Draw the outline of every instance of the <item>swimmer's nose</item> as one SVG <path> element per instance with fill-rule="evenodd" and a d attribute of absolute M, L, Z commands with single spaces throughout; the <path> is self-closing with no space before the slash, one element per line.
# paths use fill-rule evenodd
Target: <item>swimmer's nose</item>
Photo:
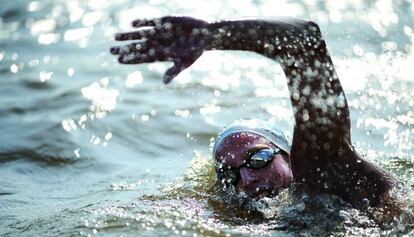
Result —
<path fill-rule="evenodd" d="M 240 170 L 240 180 L 241 188 L 244 190 L 251 189 L 254 184 L 258 182 L 258 178 L 247 169 L 248 168 L 242 167 Z"/>

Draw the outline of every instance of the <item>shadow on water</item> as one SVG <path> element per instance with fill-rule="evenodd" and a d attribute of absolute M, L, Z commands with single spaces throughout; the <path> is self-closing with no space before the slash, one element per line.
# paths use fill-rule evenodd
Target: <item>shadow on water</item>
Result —
<path fill-rule="evenodd" d="M 5 165 L 4 163 L 12 162 L 19 160 L 23 160 L 27 162 L 32 162 L 38 165 L 46 167 L 55 166 L 61 166 L 74 164 L 76 162 L 80 160 L 78 159 L 64 157 L 54 156 L 56 155 L 50 155 L 55 153 L 51 151 L 51 154 L 42 154 L 38 152 L 44 149 L 40 147 L 37 152 L 31 149 L 14 151 L 2 152 L 0 154 L 0 165 Z"/>

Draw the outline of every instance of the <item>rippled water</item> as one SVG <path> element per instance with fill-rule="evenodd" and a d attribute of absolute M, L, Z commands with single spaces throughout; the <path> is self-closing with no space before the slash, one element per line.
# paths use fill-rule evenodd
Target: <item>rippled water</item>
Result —
<path fill-rule="evenodd" d="M 294 1 L 167 1 L 161 0 L 139 1 L 58 0 L 32 1 L 2 1 L 0 10 L 0 236 L 90 235 L 125 236 L 155 236 L 298 235 L 361 235 L 414 234 L 413 207 L 410 191 L 402 191 L 414 187 L 414 102 L 412 66 L 414 62 L 414 4 L 407 0 L 393 1 L 320 1 L 316 0 Z M 370 160 L 388 169 L 405 184 L 396 195 L 405 200 L 406 210 L 397 216 L 395 221 L 381 222 L 387 217 L 380 209 L 357 210 L 337 198 L 325 195 L 310 197 L 293 188 L 272 199 L 248 202 L 221 194 L 214 187 L 214 174 L 209 157 L 209 145 L 222 125 L 240 117 L 274 117 L 288 135 L 292 134 L 293 120 L 284 76 L 279 65 L 260 56 L 242 52 L 208 52 L 190 69 L 181 74 L 170 86 L 160 83 L 166 64 L 130 66 L 118 65 L 108 52 L 114 32 L 129 29 L 129 21 L 139 17 L 154 17 L 169 14 L 181 14 L 211 19 L 252 16 L 259 17 L 289 16 L 312 19 L 320 24 L 349 101 L 355 145 Z"/>

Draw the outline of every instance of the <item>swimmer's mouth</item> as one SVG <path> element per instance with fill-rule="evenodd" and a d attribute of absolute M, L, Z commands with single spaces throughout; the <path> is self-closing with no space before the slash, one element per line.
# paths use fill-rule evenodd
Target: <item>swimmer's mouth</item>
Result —
<path fill-rule="evenodd" d="M 255 194 L 255 197 L 259 198 L 260 200 L 260 198 L 269 197 L 273 197 L 277 194 L 275 194 L 271 191 L 267 190 L 261 190 Z"/>
<path fill-rule="evenodd" d="M 254 191 L 253 197 L 258 198 L 269 197 L 273 197 L 277 195 L 278 194 L 278 190 L 269 186 L 265 185 L 267 186 L 261 186 L 257 187 L 255 193 Z"/>

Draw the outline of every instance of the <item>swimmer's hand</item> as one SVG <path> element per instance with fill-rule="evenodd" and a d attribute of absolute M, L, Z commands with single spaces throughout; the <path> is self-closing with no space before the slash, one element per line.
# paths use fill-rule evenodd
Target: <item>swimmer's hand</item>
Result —
<path fill-rule="evenodd" d="M 127 45 L 112 47 L 110 51 L 113 55 L 118 55 L 118 61 L 123 64 L 134 64 L 149 63 L 158 61 L 163 62 L 173 62 L 173 66 L 166 72 L 163 79 L 164 83 L 168 83 L 181 72 L 193 64 L 202 53 L 206 44 L 208 34 L 208 23 L 201 20 L 189 17 L 182 17 L 169 16 L 165 17 L 152 19 L 139 19 L 132 22 L 133 27 L 140 28 L 136 31 L 116 34 L 114 38 L 118 41 L 134 40 L 134 42 Z"/>

